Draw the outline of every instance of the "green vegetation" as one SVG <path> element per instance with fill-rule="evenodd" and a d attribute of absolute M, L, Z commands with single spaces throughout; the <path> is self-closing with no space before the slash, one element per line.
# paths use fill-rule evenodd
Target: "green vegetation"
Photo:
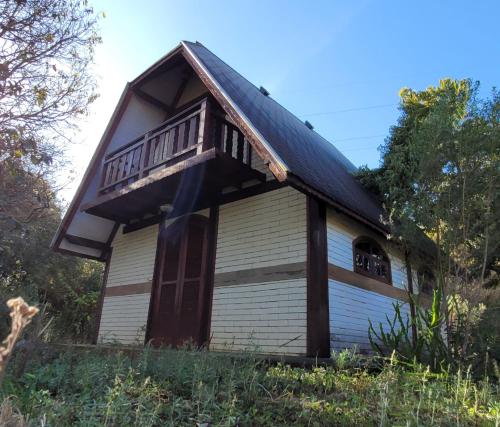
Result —
<path fill-rule="evenodd" d="M 199 351 L 146 350 L 132 358 L 121 352 L 106 354 L 81 350 L 77 352 L 63 352 L 48 364 L 33 362 L 19 379 L 7 376 L 2 390 L 3 398 L 11 396 L 11 403 L 35 426 L 44 418 L 47 426 L 155 426 L 159 425 L 190 426 L 209 424 L 215 426 L 265 426 L 288 425 L 320 426 L 331 425 L 402 425 L 415 426 L 498 425 L 500 418 L 499 386 L 488 381 L 473 381 L 469 372 L 434 374 L 423 368 L 406 371 L 394 363 L 387 363 L 381 368 L 351 352 L 344 352 L 334 356 L 335 365 L 330 367 L 296 368 L 281 364 L 269 365 L 249 354 L 237 357 Z"/>
<path fill-rule="evenodd" d="M 51 327 L 45 329 L 45 338 L 77 341 L 88 340 L 93 328 L 92 322 L 100 283 L 101 268 L 99 264 L 55 254 L 49 250 L 50 243 L 61 220 L 61 203 L 57 196 L 62 172 L 66 177 L 67 172 L 64 152 L 69 142 L 74 141 L 79 118 L 83 118 L 96 97 L 96 85 L 91 66 L 95 48 L 100 41 L 97 33 L 99 17 L 85 0 L 1 1 L 0 12 L 0 182 L 0 336 L 6 336 L 9 329 L 9 316 L 5 303 L 9 298 L 23 296 L 29 303 L 39 305 L 44 316 L 37 316 L 37 321 Z"/>
<path fill-rule="evenodd" d="M 500 271 L 500 222 L 497 213 L 500 207 L 500 194 L 498 187 L 500 180 L 500 93 L 495 88 L 488 99 L 479 98 L 479 84 L 468 80 L 443 79 L 437 86 L 418 91 L 407 88 L 401 89 L 400 114 L 397 124 L 392 127 L 383 147 L 380 167 L 374 170 L 362 169 L 359 174 L 360 181 L 375 194 L 386 207 L 386 223 L 391 230 L 391 239 L 401 246 L 407 262 L 418 276 L 420 284 L 434 287 L 434 300 L 431 311 L 416 310 L 410 322 L 396 316 L 393 330 L 386 334 L 375 324 L 370 329 L 371 334 L 408 361 L 430 364 L 432 371 L 463 368 L 473 363 L 475 371 L 484 372 L 487 367 L 477 362 L 500 357 L 500 320 L 498 308 L 500 301 L 499 275 Z M 418 283 L 409 283 L 410 288 L 416 288 Z M 444 337 L 439 333 L 443 328 L 447 331 Z M 383 354 L 383 350 L 374 345 L 374 349 Z"/>

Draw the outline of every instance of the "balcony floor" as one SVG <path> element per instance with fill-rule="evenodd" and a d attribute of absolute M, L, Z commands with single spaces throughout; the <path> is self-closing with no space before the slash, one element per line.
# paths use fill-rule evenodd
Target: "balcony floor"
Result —
<path fill-rule="evenodd" d="M 157 214 L 161 205 L 172 204 L 176 215 L 198 210 L 210 206 L 211 202 L 220 194 L 222 188 L 230 186 L 237 186 L 246 181 L 253 180 L 265 181 L 265 174 L 255 170 L 215 148 L 213 148 L 186 160 L 156 171 L 145 177 L 112 192 L 99 196 L 93 201 L 82 205 L 81 210 L 87 213 L 122 223 L 127 223 L 132 220 L 141 218 L 146 214 Z"/>

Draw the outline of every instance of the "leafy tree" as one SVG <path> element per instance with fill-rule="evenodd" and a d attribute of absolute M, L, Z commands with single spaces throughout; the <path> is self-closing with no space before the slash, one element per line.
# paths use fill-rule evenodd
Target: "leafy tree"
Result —
<path fill-rule="evenodd" d="M 399 240 L 412 254 L 415 262 L 417 236 L 423 232 L 434 241 L 437 247 L 435 268 L 438 285 L 444 294 L 442 307 L 448 326 L 449 347 L 455 358 L 464 356 L 470 343 L 471 330 L 465 332 L 466 339 L 456 346 L 452 340 L 461 334 L 454 334 L 449 310 L 457 293 L 472 303 L 478 288 L 497 285 L 500 265 L 499 257 L 500 227 L 497 214 L 500 204 L 499 190 L 500 130 L 500 93 L 494 89 L 489 99 L 479 100 L 479 84 L 468 80 L 443 79 L 438 86 L 419 91 L 406 88 L 401 91 L 400 118 L 383 145 L 381 166 L 377 170 L 362 169 L 359 175 L 362 182 L 376 192 L 387 208 L 387 222 L 391 227 L 394 239 Z M 475 311 L 467 309 L 468 316 Z"/>
<path fill-rule="evenodd" d="M 56 200 L 54 175 L 64 162 L 64 148 L 72 139 L 77 129 L 77 120 L 86 114 L 88 107 L 96 98 L 96 87 L 91 68 L 95 47 L 100 41 L 97 31 L 98 16 L 85 0 L 5 0 L 0 3 L 0 295 L 4 299 L 13 296 L 23 295 L 31 302 L 46 304 L 46 314 L 55 318 L 58 333 L 67 335 L 71 333 L 82 338 L 89 334 L 101 271 L 100 265 L 51 253 L 47 248 L 61 218 L 61 210 Z"/>
<path fill-rule="evenodd" d="M 29 221 L 49 204 L 50 195 L 45 191 L 19 191 L 17 185 L 25 182 L 28 175 L 31 182 L 47 176 L 57 168 L 56 162 L 62 159 L 61 154 L 65 143 L 70 141 L 76 126 L 75 120 L 86 113 L 88 107 L 96 98 L 95 83 L 90 70 L 95 46 L 100 40 L 97 34 L 97 16 L 84 0 L 4 0 L 0 5 L 0 221 L 14 221 L 22 224 Z M 41 190 L 45 185 L 41 183 L 30 188 Z M 15 181 L 18 174 L 23 176 L 19 183 Z"/>
<path fill-rule="evenodd" d="M 0 254 L 0 299 L 3 305 L 8 298 L 22 295 L 26 300 L 46 307 L 44 313 L 52 322 L 52 337 L 83 341 L 90 338 L 93 331 L 95 310 L 101 282 L 102 268 L 100 263 L 54 253 L 49 248 L 50 241 L 56 230 L 61 219 L 61 212 L 53 196 L 49 205 L 38 215 L 15 232 L 0 229 L 0 237 L 6 244 Z M 7 329 L 9 322 L 6 306 L 1 306 L 0 333 Z M 28 179 L 24 187 L 28 187 L 32 182 Z"/>

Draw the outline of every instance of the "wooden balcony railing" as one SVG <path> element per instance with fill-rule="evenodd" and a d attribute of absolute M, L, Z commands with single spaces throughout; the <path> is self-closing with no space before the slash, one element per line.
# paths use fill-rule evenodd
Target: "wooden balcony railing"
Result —
<path fill-rule="evenodd" d="M 211 111 L 209 99 L 203 99 L 185 110 L 177 114 L 144 135 L 108 154 L 105 158 L 103 164 L 99 194 L 107 193 L 125 186 L 144 177 L 161 168 L 167 167 L 214 147 L 230 155 L 244 164 L 251 165 L 251 146 L 237 127 L 221 115 Z"/>

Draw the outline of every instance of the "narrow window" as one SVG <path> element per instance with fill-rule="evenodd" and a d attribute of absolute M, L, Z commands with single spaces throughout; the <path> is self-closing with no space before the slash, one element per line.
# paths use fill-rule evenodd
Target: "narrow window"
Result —
<path fill-rule="evenodd" d="M 391 284 L 391 277 L 390 262 L 388 256 L 378 243 L 372 239 L 365 237 L 360 237 L 353 242 L 353 248 L 354 268 L 355 272 L 359 273 L 388 284 Z"/>

